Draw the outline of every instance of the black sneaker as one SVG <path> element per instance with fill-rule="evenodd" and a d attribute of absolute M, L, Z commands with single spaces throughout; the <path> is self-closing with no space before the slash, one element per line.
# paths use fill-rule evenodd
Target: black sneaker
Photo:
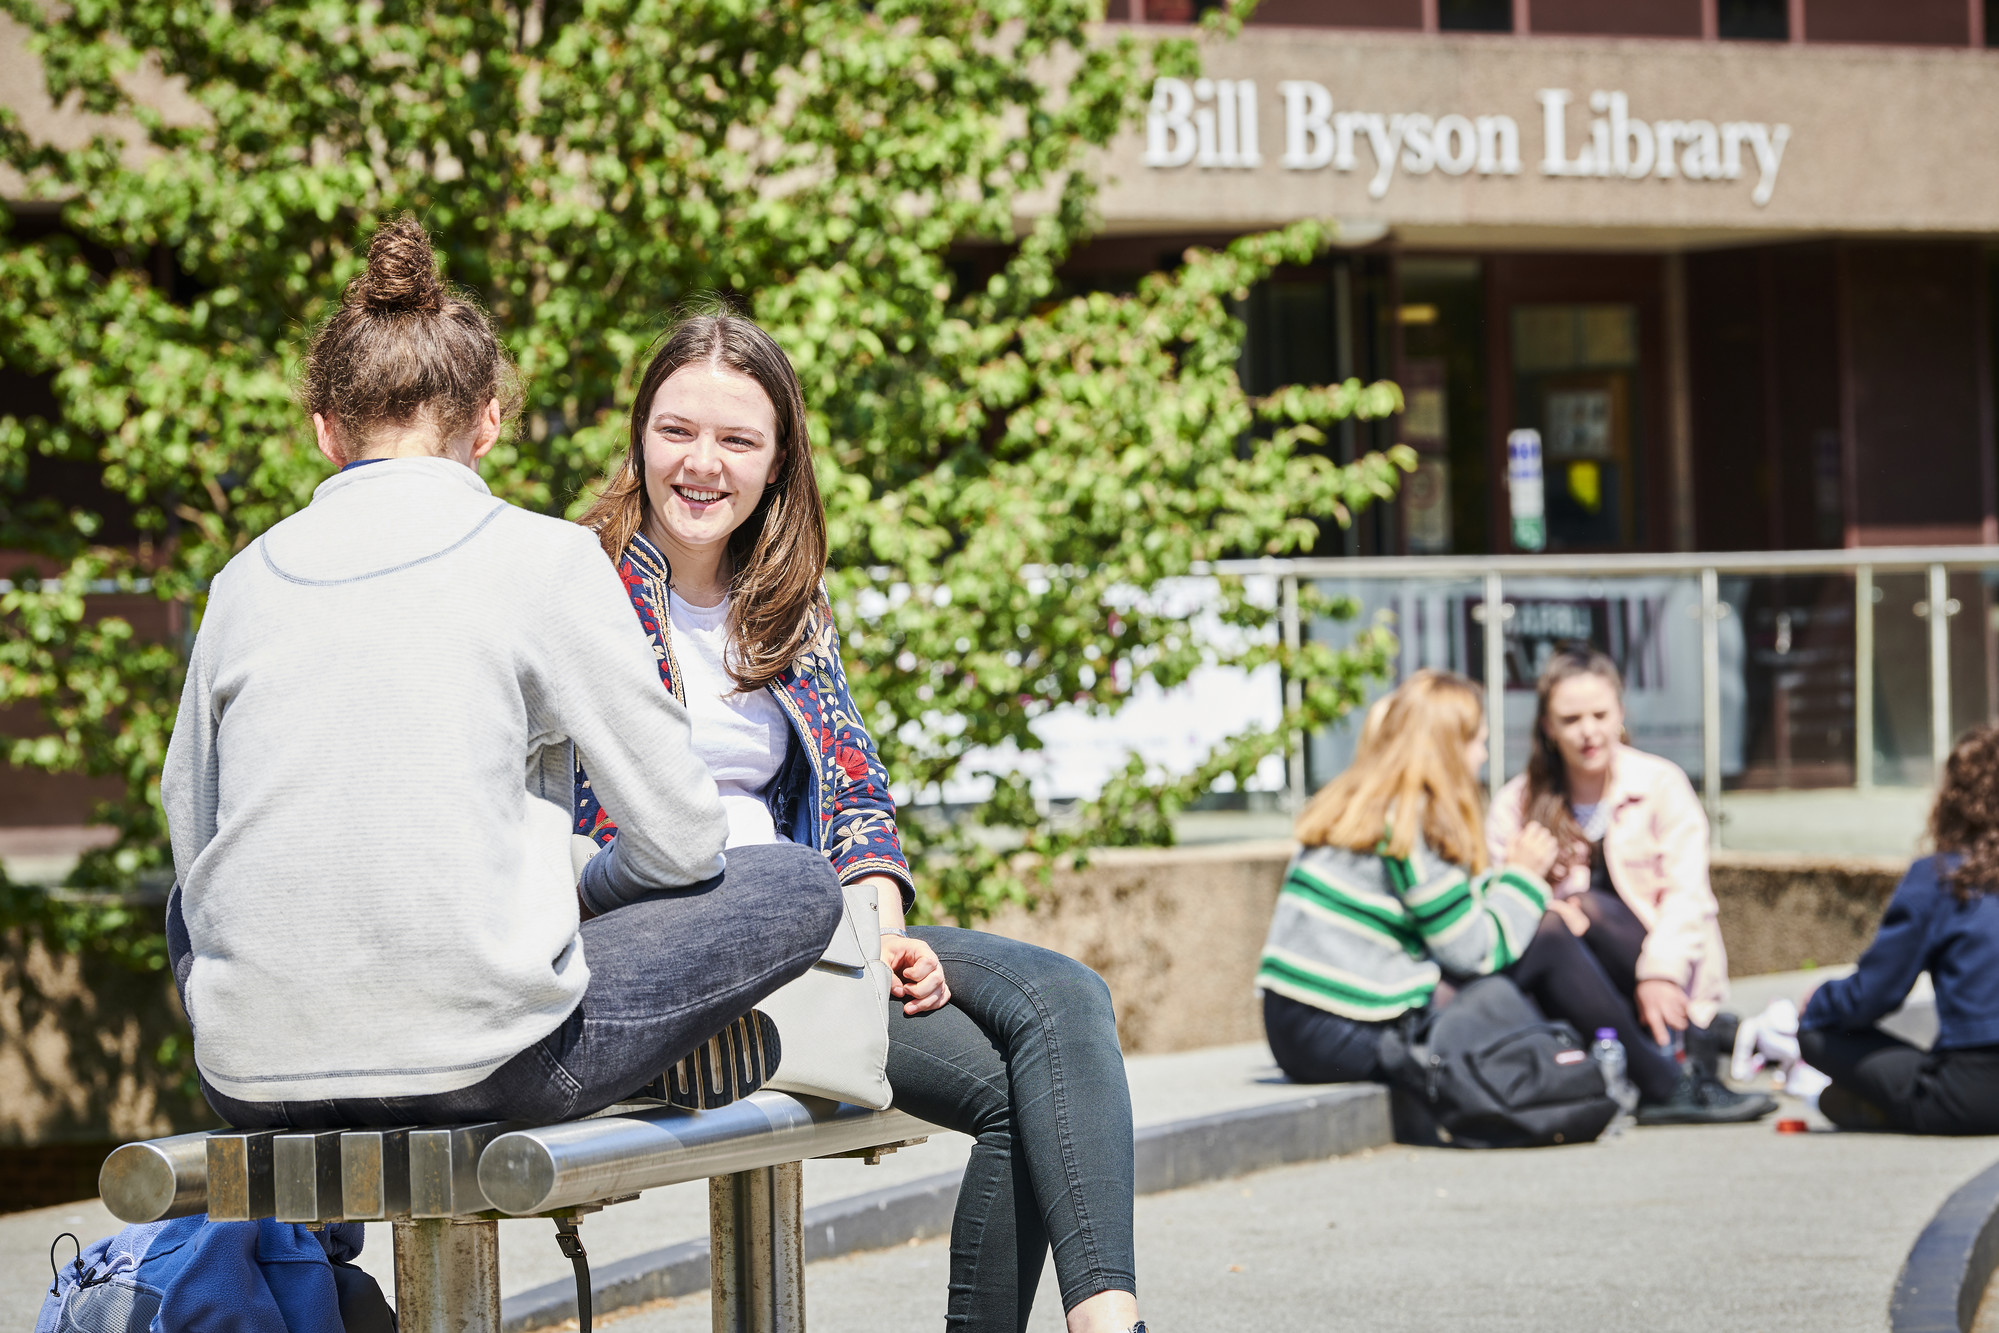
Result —
<path fill-rule="evenodd" d="M 775 1076 L 782 1054 L 776 1023 L 760 1011 L 754 1010 L 733 1022 L 647 1086 L 640 1095 L 661 1100 L 685 1109 L 713 1110 L 750 1095 Z"/>
<path fill-rule="evenodd" d="M 1699 1060 L 1715 1078 L 1720 1078 L 1725 1067 L 1731 1061 L 1739 1029 L 1739 1020 L 1735 1014 L 1720 1013 L 1709 1027 L 1688 1026 L 1684 1035 L 1684 1048 L 1690 1061 Z"/>
<path fill-rule="evenodd" d="M 1639 1125 L 1739 1123 L 1757 1120 L 1777 1110 L 1777 1102 L 1766 1094 L 1737 1092 L 1728 1088 L 1698 1061 L 1689 1058 L 1682 1066 L 1679 1079 L 1667 1101 L 1640 1104 L 1634 1117 Z"/>
<path fill-rule="evenodd" d="M 1852 1132 L 1889 1132 L 1892 1126 L 1887 1116 L 1878 1106 L 1839 1084 L 1833 1083 L 1821 1091 L 1818 1104 L 1820 1112 L 1840 1130 Z"/>

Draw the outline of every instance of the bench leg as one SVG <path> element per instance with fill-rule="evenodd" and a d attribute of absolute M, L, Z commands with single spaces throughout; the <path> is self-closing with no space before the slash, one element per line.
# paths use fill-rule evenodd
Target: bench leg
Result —
<path fill-rule="evenodd" d="M 802 1163 L 795 1162 L 710 1179 L 710 1196 L 713 1330 L 717 1333 L 804 1333 Z"/>
<path fill-rule="evenodd" d="M 497 1222 L 489 1220 L 457 1221 L 438 1219 L 398 1221 L 393 1226 L 397 1323 L 400 1333 L 499 1333 L 501 1325 Z"/>

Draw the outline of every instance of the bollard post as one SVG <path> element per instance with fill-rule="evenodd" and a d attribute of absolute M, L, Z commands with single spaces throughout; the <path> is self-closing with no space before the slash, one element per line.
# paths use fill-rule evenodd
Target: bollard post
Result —
<path fill-rule="evenodd" d="M 1496 803 L 1505 781 L 1505 724 L 1504 705 L 1505 683 L 1505 624 L 1510 609 L 1503 602 L 1503 582 L 1498 572 L 1485 574 L 1483 603 L 1485 708 L 1488 733 L 1488 803 Z"/>
<path fill-rule="evenodd" d="M 487 1220 L 418 1219 L 395 1221 L 393 1228 L 397 1324 L 399 1333 L 501 1333 L 497 1221 Z"/>
<path fill-rule="evenodd" d="M 712 1328 L 715 1333 L 804 1333 L 804 1309 L 802 1234 L 802 1163 L 794 1162 L 710 1178 Z"/>
<path fill-rule="evenodd" d="M 1719 641 L 1719 622 L 1726 613 L 1726 604 L 1719 599 L 1717 571 L 1712 567 L 1700 570 L 1700 594 L 1703 778 L 1702 784 L 1703 802 L 1708 821 L 1711 851 L 1722 848 L 1722 785 L 1721 756 L 1722 742 Z"/>
<path fill-rule="evenodd" d="M 1951 748 L 1952 738 L 1949 657 L 1949 619 L 1958 609 L 1957 603 L 1949 598 L 1946 566 L 1935 562 L 1927 568 L 1927 604 L 1930 689 L 1931 743 L 1935 772 L 1940 779 Z"/>
<path fill-rule="evenodd" d="M 1307 790 L 1306 739 L 1302 731 L 1293 729 L 1287 734 L 1287 806 L 1294 815 L 1302 809 L 1309 794 Z M 1283 645 L 1294 656 L 1302 645 L 1302 633 L 1298 579 L 1294 573 L 1282 577 L 1280 585 Z M 1303 708 L 1303 684 L 1294 665 L 1293 669 L 1285 673 L 1283 683 L 1283 708 L 1291 713 Z"/>
<path fill-rule="evenodd" d="M 1855 786 L 1861 792 L 1871 792 L 1875 784 L 1874 759 L 1874 674 L 1875 604 L 1876 594 L 1872 565 L 1858 565 L 1855 571 Z"/>

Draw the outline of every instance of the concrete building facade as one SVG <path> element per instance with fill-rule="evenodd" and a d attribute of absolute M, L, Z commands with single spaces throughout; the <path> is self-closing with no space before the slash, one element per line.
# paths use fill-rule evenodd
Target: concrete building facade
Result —
<path fill-rule="evenodd" d="M 1379 375 L 1403 384 L 1410 410 L 1389 430 L 1346 432 L 1345 450 L 1401 439 L 1425 459 L 1398 505 L 1347 540 L 1356 553 L 1471 553 L 1515 551 L 1506 480 L 1508 436 L 1529 428 L 1541 438 L 1549 551 L 1742 550 L 1996 541 L 1991 315 L 1999 178 L 1988 149 L 1999 129 L 1999 53 L 1987 50 L 1983 0 L 1915 0 L 1894 5 L 1820 0 L 1267 0 L 1239 38 L 1205 51 L 1203 79 L 1159 81 L 1145 130 L 1122 139 L 1104 161 L 1106 239 L 1078 260 L 1082 268 L 1144 266 L 1183 247 L 1310 217 L 1338 221 L 1343 247 L 1323 264 L 1278 275 L 1247 303 L 1249 385 Z M 1112 10 L 1140 34 L 1185 28 L 1186 4 L 1122 0 Z"/>

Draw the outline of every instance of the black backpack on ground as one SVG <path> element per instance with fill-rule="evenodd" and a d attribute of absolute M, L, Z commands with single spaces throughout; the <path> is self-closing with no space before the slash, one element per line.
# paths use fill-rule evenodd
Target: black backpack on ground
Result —
<path fill-rule="evenodd" d="M 1411 1012 L 1384 1036 L 1379 1054 L 1384 1076 L 1391 1085 L 1391 1109 L 1396 1141 L 1416 1145 L 1474 1148 L 1529 1147 L 1593 1141 L 1618 1112 L 1599 1069 L 1570 1024 L 1547 1021 L 1510 978 L 1490 975 L 1468 983 L 1443 1009 Z"/>

